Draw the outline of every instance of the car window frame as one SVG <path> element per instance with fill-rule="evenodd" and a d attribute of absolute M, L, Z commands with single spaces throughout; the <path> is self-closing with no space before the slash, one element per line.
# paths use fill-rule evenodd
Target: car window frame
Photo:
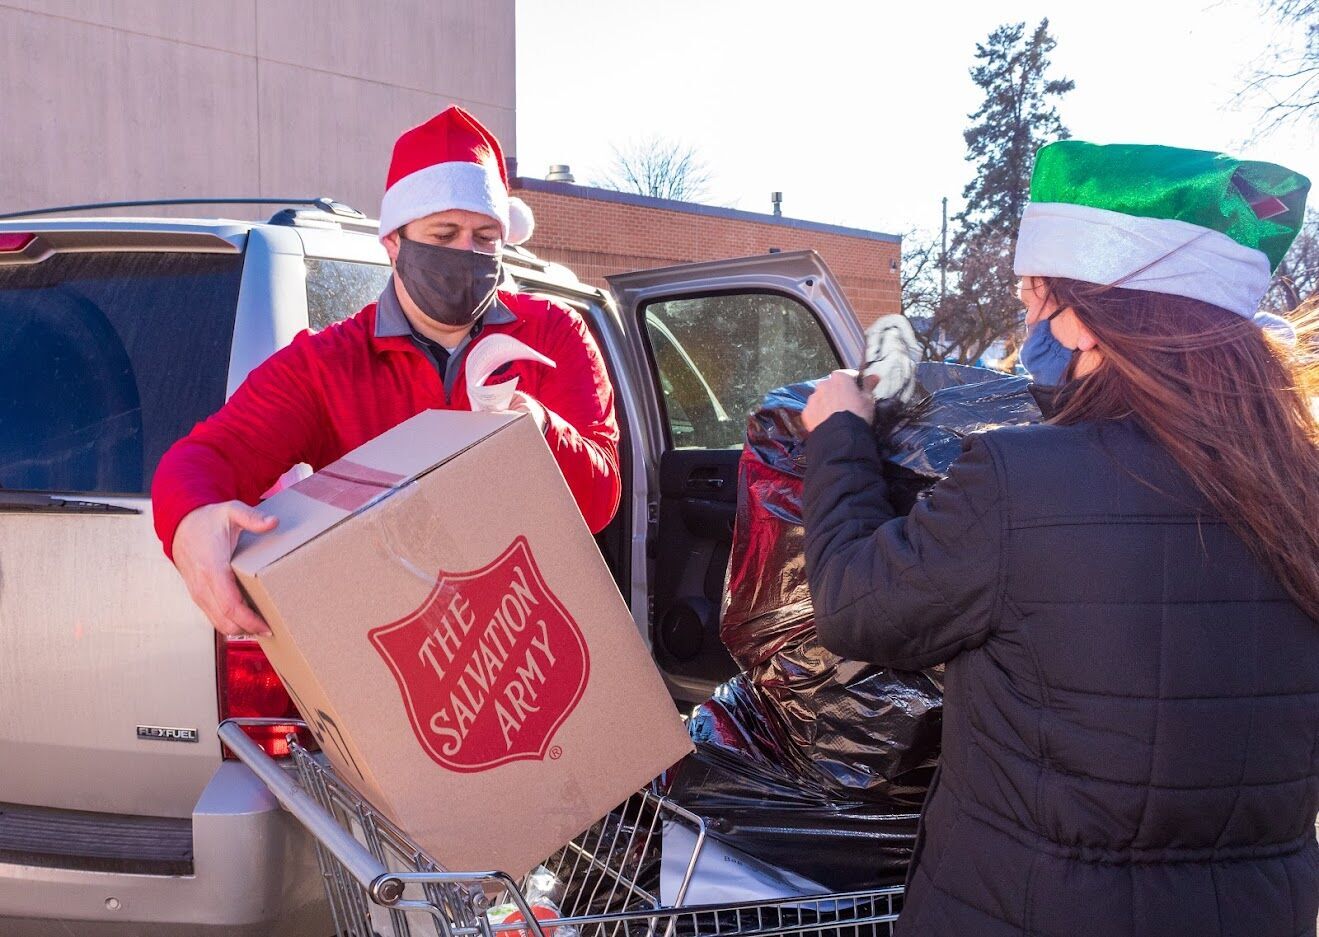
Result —
<path fill-rule="evenodd" d="M 649 376 L 656 395 L 661 417 L 660 428 L 665 445 L 664 451 L 684 451 L 674 444 L 667 397 L 664 393 L 661 376 L 646 324 L 649 306 L 682 300 L 711 299 L 723 296 L 774 296 L 795 304 L 808 314 L 818 329 L 834 357 L 834 369 L 846 366 L 845 360 L 828 324 L 815 308 L 801 297 L 789 291 L 764 287 L 745 288 L 731 287 L 726 289 L 677 291 L 653 298 L 639 304 L 636 311 L 638 334 L 649 370 Z M 690 449 L 708 449 L 711 447 L 690 447 Z M 765 387 L 764 394 L 774 389 Z M 821 379 L 828 374 L 820 374 Z M 698 374 L 700 369 L 693 368 Z"/>

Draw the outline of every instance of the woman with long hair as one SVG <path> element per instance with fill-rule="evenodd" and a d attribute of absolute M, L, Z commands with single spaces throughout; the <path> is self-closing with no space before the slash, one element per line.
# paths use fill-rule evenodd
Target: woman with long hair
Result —
<path fill-rule="evenodd" d="M 905 518 L 889 507 L 870 420 L 875 406 L 847 372 L 823 382 L 807 406 L 806 555 L 820 638 L 839 654 L 903 670 L 947 663 L 943 758 L 924 811 L 898 935 L 1245 937 L 1314 935 L 1319 902 L 1319 851 L 1314 834 L 1319 788 L 1319 432 L 1312 398 L 1319 390 L 1307 326 L 1256 312 L 1271 275 L 1301 223 L 1308 180 L 1283 168 L 1199 151 L 1064 141 L 1039 152 L 1015 260 L 1035 360 L 1056 366 L 1037 392 L 1045 421 L 972 436 L 948 476 Z"/>

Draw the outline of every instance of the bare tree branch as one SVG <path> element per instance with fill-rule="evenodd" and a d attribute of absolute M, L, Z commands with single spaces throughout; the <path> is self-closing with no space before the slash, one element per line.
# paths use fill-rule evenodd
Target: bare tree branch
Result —
<path fill-rule="evenodd" d="M 1257 140 L 1293 121 L 1319 121 L 1319 42 L 1319 0 L 1259 0 L 1260 4 L 1291 37 L 1273 42 L 1263 55 L 1270 63 L 1260 67 L 1234 98 L 1240 102 L 1263 94 L 1272 100 L 1261 108 L 1261 122 L 1252 139 Z"/>
<path fill-rule="evenodd" d="M 1296 239 L 1278 267 L 1269 291 L 1265 296 L 1262 306 L 1265 310 L 1280 313 L 1291 312 L 1308 300 L 1319 296 L 1319 210 L 1310 209 L 1306 214 L 1304 223 Z"/>
<path fill-rule="evenodd" d="M 613 161 L 605 173 L 593 182 L 599 187 L 660 198 L 684 201 L 698 201 L 707 197 L 711 175 L 705 163 L 693 147 L 657 136 L 652 136 L 614 149 Z"/>
<path fill-rule="evenodd" d="M 940 288 L 941 243 L 938 236 L 912 231 L 903 236 L 903 264 L 900 280 L 902 291 L 902 312 L 910 319 L 925 360 L 952 359 L 965 364 L 975 363 L 998 340 L 1012 334 L 1020 324 L 1020 306 L 1014 298 L 1004 301 L 1003 297 L 1013 295 L 1012 285 L 1000 282 L 1005 260 L 1010 260 L 1011 240 L 1005 237 L 988 238 L 982 235 L 967 241 L 956 257 L 950 260 L 948 289 L 944 296 Z"/>

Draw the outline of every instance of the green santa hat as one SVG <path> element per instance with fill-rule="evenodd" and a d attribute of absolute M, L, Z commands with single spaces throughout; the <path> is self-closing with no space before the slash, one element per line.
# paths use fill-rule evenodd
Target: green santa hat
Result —
<path fill-rule="evenodd" d="M 1052 276 L 1202 300 L 1267 326 L 1279 317 L 1257 312 L 1272 276 L 1302 224 L 1309 179 L 1275 164 L 1238 160 L 1225 154 L 1152 145 L 1099 145 L 1069 140 L 1048 145 L 1039 150 L 1031 181 L 1030 200 L 1021 222 L 1013 269 L 1017 275 Z"/>

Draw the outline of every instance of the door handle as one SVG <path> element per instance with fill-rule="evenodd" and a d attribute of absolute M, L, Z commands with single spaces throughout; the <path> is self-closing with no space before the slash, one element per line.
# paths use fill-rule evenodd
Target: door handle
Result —
<path fill-rule="evenodd" d="M 725 486 L 725 480 L 722 476 L 719 467 L 702 467 L 693 469 L 684 483 L 684 489 L 691 492 L 702 493 L 717 492 Z"/>
<path fill-rule="evenodd" d="M 725 483 L 725 480 L 721 478 L 689 478 L 685 486 L 686 490 L 696 492 L 711 492 L 721 490 Z"/>

